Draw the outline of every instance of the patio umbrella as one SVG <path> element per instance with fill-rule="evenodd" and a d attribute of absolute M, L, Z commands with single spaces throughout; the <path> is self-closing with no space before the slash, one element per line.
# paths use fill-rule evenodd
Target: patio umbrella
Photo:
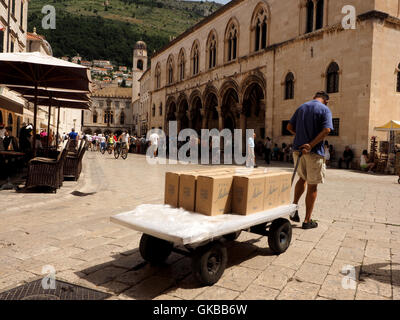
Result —
<path fill-rule="evenodd" d="M 37 96 L 37 106 L 44 106 L 49 107 L 48 122 L 48 134 L 50 131 L 50 124 L 51 106 L 58 107 L 57 128 L 56 141 L 58 141 L 59 133 L 60 109 L 61 108 L 88 110 L 90 109 L 91 101 L 69 99 L 55 98 L 44 96 Z M 30 102 L 34 102 L 36 96 L 24 95 L 25 99 Z"/>
<path fill-rule="evenodd" d="M 90 101 L 90 97 L 86 91 L 68 90 L 64 90 L 56 89 L 52 88 L 38 87 L 37 92 L 38 97 L 44 97 L 42 96 L 48 97 L 65 99 L 72 100 L 81 100 Z M 8 88 L 13 91 L 17 92 L 23 96 L 34 96 L 36 91 L 34 87 L 9 85 Z"/>
<path fill-rule="evenodd" d="M 7 86 L 26 86 L 34 89 L 34 124 L 33 147 L 34 154 L 36 147 L 36 126 L 39 88 L 42 87 L 46 90 L 60 89 L 63 90 L 76 90 L 83 91 L 87 93 L 91 93 L 91 78 L 89 69 L 80 65 L 72 63 L 36 52 L 32 53 L 0 53 L 0 84 Z"/>
<path fill-rule="evenodd" d="M 392 120 L 391 121 L 382 126 L 378 127 L 375 128 L 376 131 L 383 131 L 388 132 L 389 150 L 390 153 L 394 152 L 394 143 L 395 145 L 394 132 L 396 131 L 400 131 L 400 121 Z"/>
<path fill-rule="evenodd" d="M 378 127 L 375 128 L 376 131 L 400 131 L 400 121 L 392 120 L 391 121 L 382 126 Z"/>

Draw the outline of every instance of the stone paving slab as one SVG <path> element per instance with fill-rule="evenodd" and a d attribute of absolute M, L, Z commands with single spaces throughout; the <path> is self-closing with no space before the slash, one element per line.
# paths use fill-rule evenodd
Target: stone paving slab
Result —
<path fill-rule="evenodd" d="M 274 255 L 269 248 L 267 238 L 243 231 L 237 241 L 226 243 L 228 251 L 228 266 L 220 281 L 212 287 L 203 287 L 192 276 L 190 259 L 173 253 L 163 266 L 152 266 L 144 262 L 138 250 L 141 233 L 110 223 L 109 218 L 115 214 L 133 209 L 141 203 L 159 203 L 163 201 L 165 172 L 169 170 L 192 170 L 206 167 L 175 165 L 149 166 L 142 155 L 130 155 L 126 161 L 117 161 L 110 156 L 96 153 L 89 153 L 85 156 L 82 175 L 78 183 L 69 181 L 57 194 L 23 194 L 12 191 L 0 191 L 0 200 L 15 204 L 0 213 L 0 292 L 41 276 L 43 267 L 49 265 L 56 269 L 56 278 L 111 293 L 110 299 L 126 300 L 141 299 L 239 299 L 261 300 L 312 299 L 359 299 L 400 299 L 400 201 L 398 185 L 393 182 L 393 176 L 368 175 L 352 171 L 340 170 L 328 170 L 326 183 L 320 188 L 313 218 L 319 220 L 319 228 L 305 231 L 300 228 L 301 224 L 294 223 L 292 242 L 288 250 L 280 256 Z M 305 217 L 304 197 L 299 206 L 300 217 Z M 90 193 L 84 197 L 73 196 L 72 191 Z M 274 163 L 275 168 L 292 169 L 284 164 Z M 346 289 L 343 284 L 356 286 Z"/>

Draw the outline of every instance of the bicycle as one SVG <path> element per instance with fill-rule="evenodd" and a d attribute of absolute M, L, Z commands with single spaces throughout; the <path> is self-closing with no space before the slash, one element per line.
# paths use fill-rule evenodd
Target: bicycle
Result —
<path fill-rule="evenodd" d="M 108 143 L 106 149 L 106 151 L 109 152 L 107 153 L 111 155 L 113 151 L 113 148 L 114 144 Z"/>
<path fill-rule="evenodd" d="M 114 155 L 115 159 L 118 159 L 121 154 L 122 159 L 126 160 L 128 155 L 128 151 L 126 145 L 126 143 L 123 143 L 122 147 L 120 142 L 117 142 L 116 147 L 114 149 Z"/>
<path fill-rule="evenodd" d="M 105 143 L 103 142 L 104 143 L 100 143 L 100 150 L 101 154 L 103 154 L 104 155 L 106 151 L 107 148 Z"/>

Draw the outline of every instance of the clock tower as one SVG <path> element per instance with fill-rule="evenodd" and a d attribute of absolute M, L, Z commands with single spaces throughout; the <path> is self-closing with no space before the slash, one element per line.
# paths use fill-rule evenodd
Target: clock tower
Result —
<path fill-rule="evenodd" d="M 133 102 L 139 99 L 140 87 L 139 80 L 147 69 L 148 62 L 147 49 L 146 43 L 142 41 L 138 41 L 135 45 L 133 55 L 132 82 L 132 86 L 133 94 L 132 96 Z"/>

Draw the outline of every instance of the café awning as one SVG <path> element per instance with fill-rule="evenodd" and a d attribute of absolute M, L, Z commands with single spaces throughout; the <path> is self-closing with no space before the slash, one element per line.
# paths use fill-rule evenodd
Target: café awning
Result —
<path fill-rule="evenodd" d="M 391 121 L 382 126 L 378 127 L 375 128 L 376 131 L 400 131 L 400 121 L 395 120 L 391 120 Z"/>

